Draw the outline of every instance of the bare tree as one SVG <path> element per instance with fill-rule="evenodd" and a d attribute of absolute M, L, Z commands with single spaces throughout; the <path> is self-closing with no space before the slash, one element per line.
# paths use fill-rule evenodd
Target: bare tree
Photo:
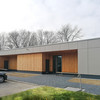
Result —
<path fill-rule="evenodd" d="M 20 46 L 21 48 L 26 47 L 30 46 L 29 45 L 29 44 L 31 33 L 30 31 L 22 30 L 20 30 L 19 33 Z"/>
<path fill-rule="evenodd" d="M 81 33 L 81 29 L 76 26 L 73 28 L 72 29 L 71 25 L 67 24 L 69 25 L 66 25 L 62 26 L 61 30 L 57 32 L 57 36 L 58 38 L 57 39 L 61 42 L 73 41 L 82 37 Z"/>
<path fill-rule="evenodd" d="M 43 45 L 44 43 L 44 41 L 43 30 L 38 30 L 37 35 L 38 45 Z"/>
<path fill-rule="evenodd" d="M 44 38 L 44 44 L 51 44 L 56 42 L 56 37 L 54 33 L 55 32 L 49 31 L 45 31 L 43 32 Z"/>
<path fill-rule="evenodd" d="M 9 33 L 7 39 L 6 44 L 7 42 L 7 46 L 11 49 L 14 48 L 18 48 L 27 47 L 29 43 L 30 36 L 30 32 L 25 30 L 21 30 L 19 31 L 14 31 Z"/>
<path fill-rule="evenodd" d="M 4 45 L 5 43 L 5 38 L 3 36 L 0 36 L 0 49 L 5 48 L 2 46 L 6 46 L 7 44 L 7 47 L 11 49 L 16 48 L 20 48 L 32 46 L 39 45 L 54 44 L 52 43 L 64 42 L 71 41 L 81 38 L 82 34 L 81 36 L 81 29 L 76 26 L 72 28 L 72 26 L 68 24 L 69 25 L 64 25 L 61 29 L 61 30 L 56 33 L 52 31 L 47 31 L 39 30 L 37 33 L 24 30 L 16 31 L 14 31 L 10 32 L 6 38 L 6 45 Z M 2 40 L 1 38 L 2 37 Z"/>
<path fill-rule="evenodd" d="M 36 33 L 24 30 L 19 30 L 21 31 L 14 31 L 9 33 L 7 39 L 6 44 L 7 42 L 7 46 L 11 49 L 16 48 L 20 48 L 32 46 L 37 45 L 37 40 Z"/>
<path fill-rule="evenodd" d="M 56 37 L 54 32 L 52 31 L 47 31 L 39 30 L 37 34 L 38 34 L 38 44 L 41 45 L 51 44 L 56 42 Z"/>
<path fill-rule="evenodd" d="M 38 44 L 37 40 L 37 36 L 35 32 L 34 31 L 31 35 L 29 42 L 29 46 L 34 46 Z"/>
<path fill-rule="evenodd" d="M 19 48 L 20 46 L 19 33 L 16 31 L 12 31 L 14 32 L 10 32 L 7 38 L 7 42 L 6 40 L 7 45 L 10 49 L 15 48 Z"/>
<path fill-rule="evenodd" d="M 0 50 L 4 50 L 5 48 L 5 36 L 4 35 L 0 35 Z"/>

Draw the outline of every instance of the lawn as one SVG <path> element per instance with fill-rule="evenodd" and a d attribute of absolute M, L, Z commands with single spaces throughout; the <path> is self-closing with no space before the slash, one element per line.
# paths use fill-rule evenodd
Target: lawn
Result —
<path fill-rule="evenodd" d="M 75 92 L 67 91 L 63 89 L 51 87 L 44 86 L 46 87 L 41 87 L 34 89 L 29 90 L 15 94 L 3 97 L 0 98 L 0 100 L 100 100 L 100 95 L 94 95 L 83 92 Z"/>

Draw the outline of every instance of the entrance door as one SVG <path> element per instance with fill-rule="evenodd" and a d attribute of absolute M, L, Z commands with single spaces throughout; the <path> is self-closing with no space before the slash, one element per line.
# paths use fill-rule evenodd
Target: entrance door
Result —
<path fill-rule="evenodd" d="M 4 69 L 8 69 L 8 61 L 5 60 L 4 63 Z"/>
<path fill-rule="evenodd" d="M 46 73 L 49 73 L 49 61 L 50 60 L 46 59 Z"/>
<path fill-rule="evenodd" d="M 62 70 L 62 56 L 53 56 L 53 71 L 54 73 L 59 72 L 63 71 Z"/>

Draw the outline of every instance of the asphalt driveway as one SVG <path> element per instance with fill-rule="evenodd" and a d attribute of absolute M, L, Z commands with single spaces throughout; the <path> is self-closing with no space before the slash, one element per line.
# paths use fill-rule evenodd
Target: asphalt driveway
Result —
<path fill-rule="evenodd" d="M 47 74 L 37 74 L 35 75 L 31 76 L 33 75 L 28 75 L 28 78 L 26 74 L 26 77 L 20 77 L 13 75 L 8 75 L 8 80 L 16 80 L 24 82 L 35 83 L 33 84 L 43 85 L 57 87 L 62 88 L 71 87 L 80 88 L 80 83 L 77 83 L 69 82 L 69 80 L 75 78 L 74 76 L 63 75 L 59 75 Z M 88 84 L 82 84 L 82 88 L 84 88 L 86 92 L 95 94 L 99 94 L 100 96 L 100 86 Z M 20 74 L 19 72 L 18 74 Z"/>

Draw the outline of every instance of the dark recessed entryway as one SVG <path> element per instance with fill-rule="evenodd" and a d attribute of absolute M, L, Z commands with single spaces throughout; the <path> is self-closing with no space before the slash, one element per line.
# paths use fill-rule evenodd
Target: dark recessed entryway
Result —
<path fill-rule="evenodd" d="M 4 63 L 4 69 L 8 69 L 8 60 L 5 60 Z"/>
<path fill-rule="evenodd" d="M 62 71 L 62 56 L 55 55 L 57 56 L 53 56 L 53 73 L 60 72 Z"/>
<path fill-rule="evenodd" d="M 49 73 L 49 59 L 46 59 L 46 73 Z"/>

